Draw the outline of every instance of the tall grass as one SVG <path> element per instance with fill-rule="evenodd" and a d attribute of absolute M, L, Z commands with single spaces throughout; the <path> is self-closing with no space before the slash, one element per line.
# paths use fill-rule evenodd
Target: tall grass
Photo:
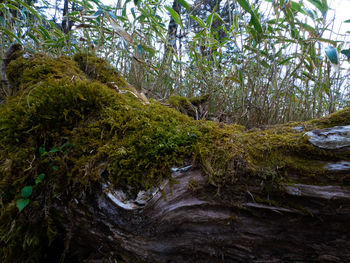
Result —
<path fill-rule="evenodd" d="M 160 100 L 166 100 L 170 95 L 178 94 L 189 97 L 210 94 L 209 101 L 202 109 L 202 117 L 229 122 L 235 122 L 249 126 L 282 123 L 319 117 L 349 105 L 349 71 L 343 68 L 338 71 L 334 69 L 324 52 L 324 47 L 331 45 L 337 48 L 341 66 L 347 66 L 346 57 L 339 52 L 345 49 L 345 39 L 334 39 L 336 35 L 332 27 L 335 22 L 326 15 L 330 9 L 326 0 L 319 0 L 295 2 L 281 0 L 249 1 L 245 0 L 225 1 L 208 12 L 201 10 L 201 2 L 188 3 L 183 0 L 179 1 L 182 7 L 181 13 L 177 13 L 163 0 L 149 0 L 132 2 L 128 0 L 119 0 L 114 7 L 104 5 L 100 0 L 75 0 L 75 9 L 67 15 L 76 26 L 66 35 L 58 28 L 59 21 L 52 21 L 47 12 L 58 8 L 54 1 L 48 1 L 49 5 L 40 0 L 30 5 L 23 1 L 5 0 L 0 5 L 0 53 L 2 55 L 11 42 L 21 42 L 29 52 L 45 52 L 56 56 L 84 51 L 93 52 L 107 59 L 118 68 L 131 84 L 147 93 L 147 96 Z M 165 51 L 168 41 L 167 21 L 172 17 L 177 24 L 176 47 L 171 53 Z"/>

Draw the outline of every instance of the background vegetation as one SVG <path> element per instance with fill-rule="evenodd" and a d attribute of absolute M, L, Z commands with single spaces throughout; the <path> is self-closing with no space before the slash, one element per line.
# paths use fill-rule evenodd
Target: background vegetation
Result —
<path fill-rule="evenodd" d="M 102 0 L 5 0 L 0 3 L 0 54 L 2 58 L 10 44 L 16 42 L 23 44 L 28 54 L 42 52 L 55 56 L 66 55 L 71 56 L 81 51 L 87 51 L 105 58 L 118 68 L 130 83 L 149 97 L 165 101 L 172 95 L 191 97 L 210 95 L 206 105 L 200 105 L 198 117 L 238 123 L 249 126 L 282 123 L 294 120 L 306 120 L 328 114 L 349 105 L 349 71 L 340 66 L 348 67 L 346 60 L 350 52 L 345 45 L 344 37 L 333 31 L 334 18 L 329 18 L 328 12 L 330 8 L 326 0 L 307 0 L 301 1 L 279 0 L 196 0 L 192 2 L 183 0 L 164 1 L 160 0 L 117 0 L 113 6 L 104 4 Z M 10 93 L 2 75 L 0 92 L 3 99 Z"/>

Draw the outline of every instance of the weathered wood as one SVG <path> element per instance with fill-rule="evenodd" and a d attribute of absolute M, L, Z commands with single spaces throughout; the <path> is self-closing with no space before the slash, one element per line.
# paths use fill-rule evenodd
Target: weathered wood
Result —
<path fill-rule="evenodd" d="M 350 199 L 350 191 L 342 188 L 338 186 L 320 186 L 310 185 L 296 184 L 292 186 L 285 186 L 285 188 L 288 194 L 297 196 L 310 197 L 314 197 L 322 199 L 346 199 L 346 200 Z"/>
<path fill-rule="evenodd" d="M 305 134 L 309 136 L 311 136 L 310 137 L 309 141 L 314 145 L 318 147 L 331 150 L 344 148 L 350 146 L 350 125 L 346 125 L 348 126 L 338 126 L 331 128 L 310 131 Z"/>
<path fill-rule="evenodd" d="M 222 193 L 217 194 L 216 189 L 208 184 L 206 178 L 200 170 L 194 169 L 189 171 L 172 173 L 177 182 L 171 186 L 165 181 L 160 192 L 155 193 L 145 206 L 130 210 L 124 208 L 103 192 L 101 187 L 97 186 L 92 198 L 82 198 L 77 206 L 72 209 L 73 225 L 66 225 L 67 229 L 72 229 L 72 235 L 70 257 L 88 248 L 89 253 L 80 255 L 79 261 L 85 258 L 93 251 L 96 258 L 102 257 L 111 258 L 117 255 L 123 255 L 124 260 L 131 262 L 139 261 L 144 262 L 347 262 L 350 257 L 350 191 L 338 186 L 288 185 L 274 196 L 270 196 L 270 204 L 257 203 L 252 194 L 258 189 L 249 186 L 244 190 L 232 185 Z M 276 195 L 285 195 L 285 200 L 294 204 L 296 208 L 287 208 L 272 204 Z M 195 188 L 188 187 L 191 181 L 196 181 Z M 61 208 L 65 208 L 63 202 Z"/>

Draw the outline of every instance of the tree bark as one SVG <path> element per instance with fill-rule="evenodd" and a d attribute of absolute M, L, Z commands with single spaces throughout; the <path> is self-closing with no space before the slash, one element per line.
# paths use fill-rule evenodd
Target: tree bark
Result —
<path fill-rule="evenodd" d="M 256 198 L 264 192 L 255 179 L 244 177 L 220 190 L 208 183 L 208 177 L 199 169 L 189 166 L 182 169 L 173 169 L 172 176 L 177 182 L 171 185 L 165 180 L 160 189 L 152 194 L 141 192 L 135 200 L 123 201 L 123 192 L 115 190 L 107 190 L 105 186 L 95 185 L 93 195 L 85 195 L 71 206 L 68 213 L 73 220 L 63 226 L 73 232 L 68 256 L 81 259 L 90 258 L 93 250 L 95 259 L 121 257 L 127 262 L 348 262 L 350 255 L 350 188 L 332 184 L 331 179 L 320 186 L 316 179 L 314 184 L 284 184 L 278 189 L 271 191 L 265 202 Z M 334 151 L 339 150 L 339 144 L 343 152 L 350 144 L 350 125 L 336 128 L 309 132 L 310 140 L 316 147 L 325 147 L 325 141 L 319 141 L 314 137 L 328 135 L 328 149 Z M 345 184 L 349 185 L 350 160 L 344 160 L 340 162 L 328 162 L 323 164 L 329 173 L 329 177 L 343 177 Z M 63 201 L 56 207 L 63 213 L 68 214 Z M 278 205 L 281 196 L 290 206 Z M 298 176 L 291 172 L 288 176 L 293 177 Z"/>
<path fill-rule="evenodd" d="M 62 18 L 62 29 L 65 34 L 68 34 L 71 30 L 74 24 L 74 21 L 70 20 L 68 16 L 69 12 L 69 0 L 64 0 L 64 6 L 62 12 L 63 17 Z M 75 4 L 73 1 L 72 7 L 72 11 L 75 11 Z"/>
<path fill-rule="evenodd" d="M 177 33 L 178 25 L 175 21 L 171 15 L 168 27 L 168 37 L 165 47 L 165 57 L 171 56 L 173 54 L 177 51 L 177 47 L 176 43 L 177 39 Z M 174 0 L 173 2 L 172 9 L 175 11 L 181 16 L 181 6 L 178 1 Z"/>

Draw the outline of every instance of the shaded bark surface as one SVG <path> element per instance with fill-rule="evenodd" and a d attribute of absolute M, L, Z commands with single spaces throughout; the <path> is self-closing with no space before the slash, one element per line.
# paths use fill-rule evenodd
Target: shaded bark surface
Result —
<path fill-rule="evenodd" d="M 174 184 L 164 181 L 160 191 L 156 192 L 143 203 L 133 201 L 126 207 L 121 207 L 116 193 L 110 194 L 99 185 L 94 186 L 95 191 L 75 201 L 68 211 L 70 220 L 62 226 L 72 234 L 67 255 L 67 261 L 99 262 L 100 258 L 122 258 L 127 262 L 340 262 L 349 262 L 350 254 L 350 189 L 329 183 L 325 185 L 296 184 L 282 185 L 268 194 L 268 200 L 256 200 L 255 197 L 263 191 L 257 178 L 244 177 L 220 190 L 208 183 L 207 178 L 200 169 L 194 168 L 173 171 Z M 347 175 L 350 171 L 347 161 L 325 163 L 325 167 L 329 170 L 330 177 Z M 57 209 L 67 214 L 63 199 L 61 204 L 57 202 Z M 347 133 L 341 133 L 342 139 L 345 145 L 348 138 Z M 282 198 L 289 206 L 279 205 Z M 314 134 L 319 135 L 322 131 L 315 131 Z M 290 174 L 292 178 L 297 174 Z"/>

